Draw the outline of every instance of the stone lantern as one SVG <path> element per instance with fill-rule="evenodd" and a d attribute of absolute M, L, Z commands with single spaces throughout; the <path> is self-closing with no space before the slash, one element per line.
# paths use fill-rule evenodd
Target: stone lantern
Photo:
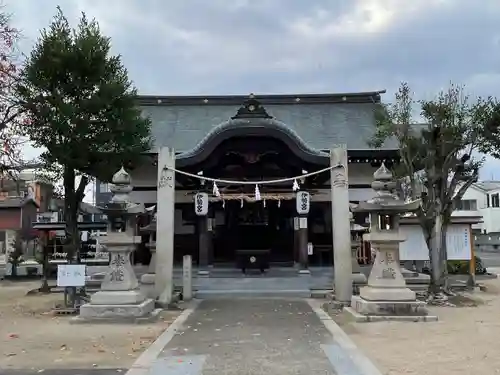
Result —
<path fill-rule="evenodd" d="M 155 308 L 155 303 L 153 299 L 147 299 L 141 291 L 130 260 L 132 252 L 140 241 L 140 236 L 135 235 L 136 218 L 138 214 L 144 212 L 144 205 L 131 203 L 129 199 L 129 194 L 132 190 L 130 175 L 122 167 L 113 177 L 110 189 L 113 195 L 109 204 L 100 209 L 108 216 L 109 224 L 107 235 L 101 238 L 100 243 L 106 248 L 110 255 L 110 263 L 101 285 L 101 290 L 92 295 L 90 302 L 81 306 L 79 320 L 107 320 L 130 321 L 142 320 L 155 317 L 158 312 Z"/>
<path fill-rule="evenodd" d="M 367 286 L 361 287 L 359 296 L 352 296 L 351 307 L 346 309 L 360 320 L 374 320 L 387 319 L 424 320 L 427 315 L 425 302 L 417 301 L 415 293 L 407 287 L 400 268 L 399 253 L 399 244 L 407 239 L 399 231 L 399 219 L 402 214 L 415 211 L 419 208 L 420 201 L 405 202 L 399 199 L 395 193 L 396 185 L 392 174 L 383 164 L 374 174 L 374 180 L 372 187 L 377 195 L 372 199 L 361 203 L 353 209 L 358 212 L 366 212 L 370 214 L 371 228 L 370 233 L 364 234 L 363 239 L 370 242 L 376 253 L 375 260 L 369 277 Z"/>

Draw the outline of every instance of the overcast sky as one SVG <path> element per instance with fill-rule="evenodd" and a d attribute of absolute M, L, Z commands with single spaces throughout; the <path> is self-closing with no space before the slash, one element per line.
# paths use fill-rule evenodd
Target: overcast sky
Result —
<path fill-rule="evenodd" d="M 471 94 L 500 96 L 500 0 L 497 0 L 238 0 L 6 0 L 7 7 L 13 14 L 14 25 L 22 30 L 24 37 L 21 47 L 26 54 L 38 37 L 40 28 L 47 27 L 59 4 L 72 23 L 76 23 L 81 11 L 97 19 L 104 33 L 112 38 L 113 50 L 123 56 L 123 61 L 141 94 L 181 95 L 186 94 L 217 94 L 343 92 L 388 89 L 384 99 L 389 101 L 401 81 L 408 81 L 419 97 L 430 97 L 451 81 L 466 85 Z M 500 162 L 490 159 L 482 172 L 482 179 L 500 178 Z"/>

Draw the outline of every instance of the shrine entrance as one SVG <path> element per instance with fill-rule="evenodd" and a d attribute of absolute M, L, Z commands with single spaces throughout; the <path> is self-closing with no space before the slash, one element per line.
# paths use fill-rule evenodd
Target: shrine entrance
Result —
<path fill-rule="evenodd" d="M 245 262 L 261 263 L 265 265 L 252 264 L 253 268 L 268 268 L 274 265 L 283 266 L 292 266 L 298 261 L 297 240 L 294 229 L 294 219 L 298 216 L 295 198 L 299 183 L 301 190 L 311 192 L 322 187 L 329 178 L 329 173 L 322 173 L 295 181 L 290 181 L 290 176 L 300 176 L 329 166 L 329 156 L 324 152 L 310 148 L 290 127 L 274 119 L 254 98 L 250 98 L 231 119 L 218 125 L 192 150 L 176 155 L 175 166 L 190 175 L 180 173 L 176 175 L 176 191 L 183 190 L 187 196 L 203 192 L 210 196 L 207 213 L 198 217 L 197 232 L 199 236 L 199 268 L 227 264 L 245 269 Z M 302 263 L 307 265 L 307 225 L 302 231 Z M 216 179 L 220 185 L 215 189 L 213 182 L 193 177 L 204 176 Z M 276 182 L 259 186 L 259 182 L 271 180 Z"/>
<path fill-rule="evenodd" d="M 255 202 L 248 202 L 240 200 L 233 200 L 225 203 L 224 212 L 224 224 L 216 227 L 214 239 L 214 264 L 233 263 L 241 263 L 241 258 L 246 255 L 259 254 L 267 259 L 270 265 L 283 266 L 293 266 L 295 260 L 294 255 L 293 217 L 291 217 L 288 207 L 290 202 L 266 201 L 265 207 L 263 201 Z"/>

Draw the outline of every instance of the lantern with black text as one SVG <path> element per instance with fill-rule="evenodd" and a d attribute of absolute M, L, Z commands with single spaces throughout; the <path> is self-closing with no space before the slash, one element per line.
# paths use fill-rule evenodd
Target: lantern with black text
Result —
<path fill-rule="evenodd" d="M 296 197 L 296 207 L 297 213 L 301 215 L 308 214 L 310 209 L 310 195 L 308 192 L 302 191 L 298 191 Z"/>
<path fill-rule="evenodd" d="M 195 207 L 195 211 L 196 215 L 200 216 L 204 216 L 207 215 L 208 211 L 208 194 L 204 193 L 197 193 L 194 198 Z"/>

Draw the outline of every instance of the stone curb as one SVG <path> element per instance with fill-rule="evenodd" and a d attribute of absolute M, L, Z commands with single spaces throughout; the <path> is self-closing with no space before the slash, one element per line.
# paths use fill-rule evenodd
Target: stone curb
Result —
<path fill-rule="evenodd" d="M 190 302 L 190 307 L 183 311 L 167 329 L 143 352 L 137 359 L 125 375 L 146 375 L 150 373 L 150 369 L 164 348 L 174 337 L 181 328 L 188 318 L 195 310 L 201 301 L 199 300 L 194 300 Z"/>
<path fill-rule="evenodd" d="M 370 359 L 363 354 L 352 340 L 347 335 L 322 308 L 323 301 L 311 299 L 306 300 L 320 320 L 333 337 L 334 342 L 341 347 L 349 356 L 356 365 L 356 370 L 363 375 L 383 375 L 379 369 L 372 363 Z"/>

